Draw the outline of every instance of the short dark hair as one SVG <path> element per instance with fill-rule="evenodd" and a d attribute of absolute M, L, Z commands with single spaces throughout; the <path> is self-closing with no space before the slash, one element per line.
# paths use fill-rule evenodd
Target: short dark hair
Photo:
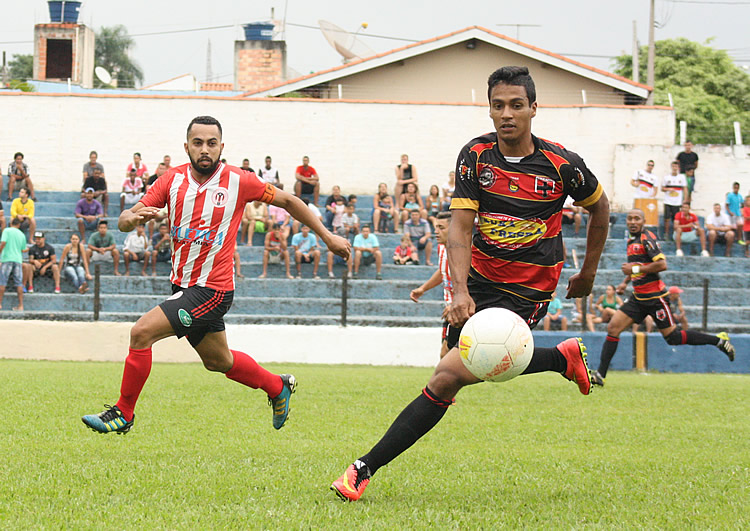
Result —
<path fill-rule="evenodd" d="M 526 90 L 527 97 L 530 105 L 536 101 L 536 94 L 534 82 L 530 75 L 527 67 L 513 66 L 504 66 L 494 71 L 488 78 L 488 100 L 491 100 L 491 93 L 493 88 L 500 83 L 513 86 L 523 86 Z"/>
<path fill-rule="evenodd" d="M 187 128 L 186 134 L 189 135 L 191 129 L 193 124 L 208 125 L 214 125 L 218 127 L 221 136 L 223 133 L 221 125 L 217 119 L 211 116 L 197 116 L 191 120 Z"/>
<path fill-rule="evenodd" d="M 24 157 L 23 153 L 19 152 L 16 152 L 13 158 L 15 159 L 20 156 L 21 158 L 25 158 Z"/>
<path fill-rule="evenodd" d="M 94 150 L 93 149 L 90 153 L 90 157 L 92 155 L 96 155 L 98 158 L 98 153 Z"/>
<path fill-rule="evenodd" d="M 132 155 L 137 156 L 140 158 L 142 158 L 142 156 L 140 152 L 136 152 Z"/>
<path fill-rule="evenodd" d="M 452 212 L 450 211 L 442 211 L 437 213 L 436 219 L 440 220 L 441 219 L 451 219 L 452 217 Z"/>
<path fill-rule="evenodd" d="M 348 203 L 349 202 L 353 199 L 357 199 L 357 195 L 355 194 L 350 194 L 347 199 Z"/>
<path fill-rule="evenodd" d="M 739 182 L 735 182 L 734 181 L 733 186 L 740 186 L 740 183 Z"/>
<path fill-rule="evenodd" d="M 691 205 L 690 201 L 683 201 L 681 205 L 682 206 L 688 205 L 686 206 L 690 207 Z"/>
<path fill-rule="evenodd" d="M 246 158 L 242 160 L 243 163 L 246 162 L 250 163 L 249 162 L 249 160 L 250 159 Z"/>
<path fill-rule="evenodd" d="M 655 160 L 650 159 L 646 162 L 649 163 L 655 164 L 654 161 Z"/>
<path fill-rule="evenodd" d="M 25 191 L 27 195 L 30 195 L 30 189 L 28 187 L 24 186 L 19 189 Z"/>
<path fill-rule="evenodd" d="M 107 226 L 108 224 L 107 220 L 103 219 L 101 219 L 98 223 L 97 227 L 98 226 L 104 225 Z"/>
<path fill-rule="evenodd" d="M 18 227 L 21 225 L 21 221 L 18 217 L 14 217 L 11 221 L 11 226 Z"/>

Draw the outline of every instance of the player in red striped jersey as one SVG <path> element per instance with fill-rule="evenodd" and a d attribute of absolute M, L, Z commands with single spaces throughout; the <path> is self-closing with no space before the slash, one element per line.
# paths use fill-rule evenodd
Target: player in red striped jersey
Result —
<path fill-rule="evenodd" d="M 633 209 L 627 214 L 626 222 L 630 236 L 627 245 L 627 262 L 621 265 L 621 270 L 626 276 L 622 283 L 616 288 L 617 293 L 623 294 L 628 283 L 632 281 L 633 293 L 616 312 L 607 325 L 607 336 L 602 348 L 599 368 L 592 375 L 592 383 L 603 386 L 610 362 L 616 352 L 621 332 L 635 323 L 640 323 L 650 314 L 659 330 L 669 345 L 713 345 L 726 354 L 730 361 L 734 361 L 735 351 L 726 332 L 713 335 L 691 330 L 682 330 L 675 322 L 667 297 L 668 293 L 659 273 L 667 269 L 666 259 L 654 234 L 650 231 L 644 231 L 645 215 L 641 209 Z"/>
<path fill-rule="evenodd" d="M 568 194 L 590 213 L 587 235 L 587 248 L 581 271 L 569 279 L 567 298 L 577 298 L 590 294 L 608 230 L 609 204 L 601 186 L 579 156 L 557 144 L 535 137 L 531 132 L 531 121 L 537 109 L 534 83 L 526 67 L 503 67 L 492 73 L 488 81 L 489 113 L 496 131 L 471 140 L 459 153 L 456 171 L 456 185 L 451 204 L 452 217 L 447 240 L 448 259 L 453 285 L 453 300 L 449 310 L 448 354 L 442 358 L 422 393 L 403 410 L 380 441 L 366 454 L 355 461 L 330 487 L 344 500 L 358 500 L 369 482 L 371 475 L 406 450 L 439 422 L 461 388 L 479 382 L 465 367 L 456 346 L 462 326 L 475 311 L 493 307 L 506 308 L 520 315 L 532 328 L 543 318 L 563 267 L 561 221 L 563 205 Z M 571 338 L 552 348 L 536 347 L 529 365 L 523 374 L 553 371 L 576 383 L 580 392 L 587 396 L 592 386 L 581 339 Z M 472 240 L 475 217 L 477 230 Z"/>
<path fill-rule="evenodd" d="M 250 387 L 264 389 L 273 408 L 273 424 L 276 429 L 283 427 L 288 415 L 290 397 L 297 383 L 292 375 L 275 375 L 262 368 L 248 354 L 228 348 L 223 317 L 231 306 L 234 288 L 233 257 L 236 245 L 236 236 L 246 203 L 258 200 L 284 208 L 294 217 L 314 230 L 331 251 L 345 259 L 349 257 L 350 245 L 347 240 L 329 232 L 301 200 L 260 180 L 255 174 L 220 162 L 223 148 L 221 125 L 214 117 L 201 116 L 193 119 L 188 126 L 185 148 L 191 163 L 172 168 L 159 178 L 137 204 L 120 215 L 118 226 L 121 231 L 129 232 L 138 224 L 151 221 L 166 205 L 172 241 L 172 296 L 142 316 L 131 329 L 129 354 L 126 358 L 119 401 L 100 414 L 83 416 L 83 422 L 99 433 L 126 433 L 133 426 L 135 404 L 150 372 L 152 360 L 151 346 L 156 342 L 169 336 L 186 337 L 201 358 L 206 369 L 223 373 L 229 378 Z"/>

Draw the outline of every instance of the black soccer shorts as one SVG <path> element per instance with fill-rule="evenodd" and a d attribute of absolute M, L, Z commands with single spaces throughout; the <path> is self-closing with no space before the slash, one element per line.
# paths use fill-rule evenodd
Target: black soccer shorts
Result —
<path fill-rule="evenodd" d="M 619 309 L 629 317 L 636 323 L 640 323 L 649 315 L 654 319 L 657 329 L 661 330 L 676 325 L 671 308 L 666 296 L 645 300 L 639 300 L 632 296 L 630 296 Z"/>
<path fill-rule="evenodd" d="M 190 344 L 195 347 L 201 342 L 207 333 L 220 332 L 226 329 L 223 317 L 232 305 L 234 291 L 222 291 L 195 285 L 187 288 L 183 288 L 173 284 L 172 289 L 173 295 L 159 305 L 164 312 L 178 338 L 186 336 Z"/>

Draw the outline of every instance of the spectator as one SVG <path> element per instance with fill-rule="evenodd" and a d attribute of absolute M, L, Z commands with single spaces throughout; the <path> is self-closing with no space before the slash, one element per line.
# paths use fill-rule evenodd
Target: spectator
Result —
<path fill-rule="evenodd" d="M 448 182 L 442 185 L 442 201 L 441 210 L 445 211 L 449 211 L 452 198 L 455 188 L 455 171 L 450 171 L 448 175 Z"/>
<path fill-rule="evenodd" d="M 317 247 L 317 238 L 315 234 L 311 234 L 308 226 L 302 225 L 300 231 L 292 237 L 292 245 L 294 248 L 296 266 L 298 279 L 302 279 L 301 270 L 302 263 L 313 263 L 313 279 L 319 279 L 318 270 L 320 259 L 320 251 Z"/>
<path fill-rule="evenodd" d="M 345 210 L 345 200 L 343 196 L 341 196 L 335 199 L 335 203 L 332 205 L 334 209 L 334 214 L 331 223 L 333 232 L 338 234 L 342 229 L 342 220 Z"/>
<path fill-rule="evenodd" d="M 129 233 L 126 238 L 123 247 L 123 253 L 125 265 L 125 276 L 130 276 L 129 271 L 129 265 L 131 260 L 135 262 L 143 261 L 141 276 L 147 276 L 147 271 L 150 255 L 150 249 L 149 240 L 145 233 L 145 224 L 140 224 L 136 226 L 136 230 Z"/>
<path fill-rule="evenodd" d="M 683 242 L 688 243 L 692 243 L 699 239 L 702 248 L 701 255 L 705 257 L 709 256 L 706 246 L 704 229 L 700 227 L 697 215 L 690 212 L 690 204 L 686 200 L 682 205 L 680 212 L 674 217 L 675 229 L 674 235 L 676 246 L 676 256 L 680 257 L 684 256 L 681 246 Z"/>
<path fill-rule="evenodd" d="M 358 198 L 356 194 L 349 194 L 346 199 L 346 203 L 347 205 L 351 204 L 355 209 L 356 211 L 356 207 L 358 199 Z"/>
<path fill-rule="evenodd" d="M 340 230 L 338 232 L 339 235 L 350 240 L 359 233 L 360 222 L 359 218 L 355 212 L 354 204 L 350 202 L 345 206 L 345 211 L 342 217 Z"/>
<path fill-rule="evenodd" d="M 433 228 L 434 226 L 437 214 L 441 211 L 441 207 L 440 190 L 437 185 L 431 185 L 428 196 L 426 198 L 425 203 L 425 207 L 427 218 Z"/>
<path fill-rule="evenodd" d="M 85 241 L 85 230 L 93 231 L 97 229 L 99 222 L 104 216 L 103 208 L 101 204 L 94 199 L 95 191 L 92 187 L 85 188 L 84 197 L 77 202 L 74 214 L 77 219 L 77 223 L 81 241 Z"/>
<path fill-rule="evenodd" d="M 60 294 L 60 269 L 55 254 L 54 248 L 46 242 L 44 232 L 38 231 L 34 233 L 34 245 L 30 246 L 28 250 L 32 276 L 48 276 L 53 278 L 55 284 L 54 293 Z M 33 283 L 31 281 L 29 291 L 33 292 Z"/>
<path fill-rule="evenodd" d="M 687 166 L 685 173 L 685 177 L 687 185 L 686 192 L 686 200 L 692 203 L 692 194 L 694 190 L 695 182 L 695 169 L 691 166 Z"/>
<path fill-rule="evenodd" d="M 159 210 L 159 211 L 155 217 L 149 221 L 147 225 L 148 237 L 150 241 L 154 233 L 154 227 L 162 223 L 167 217 L 168 213 L 168 209 L 166 206 Z M 161 176 L 165 174 L 168 169 L 165 162 L 160 162 L 157 167 L 156 173 L 150 176 L 144 187 L 144 194 Z M 165 158 L 169 158 L 169 156 L 165 156 Z"/>
<path fill-rule="evenodd" d="M 425 254 L 425 261 L 428 266 L 433 265 L 431 261 L 431 254 L 433 246 L 431 238 L 431 232 L 429 224 L 426 220 L 422 219 L 418 210 L 414 209 L 410 211 L 410 218 L 404 224 L 404 233 L 410 235 L 412 242 L 416 245 L 419 250 L 424 250 Z"/>
<path fill-rule="evenodd" d="M 36 231 L 35 210 L 34 201 L 29 198 L 29 189 L 23 186 L 19 191 L 19 197 L 13 200 L 11 206 L 11 220 L 18 219 L 20 224 L 19 227 L 21 231 L 28 231 L 29 235 L 29 244 L 32 244 L 31 240 L 32 234 Z"/>
<path fill-rule="evenodd" d="M 272 167 L 272 158 L 269 156 L 265 156 L 265 166 L 260 169 L 259 177 L 264 181 L 278 187 L 280 183 L 279 175 L 277 169 Z"/>
<path fill-rule="evenodd" d="M 679 172 L 686 175 L 687 201 L 691 201 L 691 197 L 695 184 L 695 177 L 694 173 L 698 166 L 699 158 L 697 153 L 693 152 L 693 143 L 689 140 L 684 143 L 684 151 L 679 153 L 676 158 L 679 164 Z M 692 168 L 693 172 L 688 179 L 688 169 Z"/>
<path fill-rule="evenodd" d="M 142 198 L 144 185 L 142 179 L 137 176 L 137 172 L 135 168 L 130 168 L 128 177 L 122 182 L 122 192 L 120 195 L 120 212 L 124 210 L 126 205 L 130 206 L 136 204 Z"/>
<path fill-rule="evenodd" d="M 279 225 L 282 236 L 285 241 L 287 240 L 290 232 L 290 228 L 292 221 L 290 214 L 284 209 L 271 204 L 268 208 L 270 219 L 273 224 Z"/>
<path fill-rule="evenodd" d="M 340 198 L 340 199 L 344 199 L 340 192 L 340 188 L 338 185 L 334 185 L 330 196 L 328 196 L 325 202 L 325 208 L 324 225 L 330 230 L 332 226 L 333 219 L 336 214 L 336 200 Z"/>
<path fill-rule="evenodd" d="M 614 285 L 607 285 L 605 293 L 599 297 L 595 305 L 592 303 L 592 311 L 587 314 L 587 327 L 590 332 L 595 332 L 595 324 L 604 323 L 609 323 L 618 308 L 624 303 L 617 293 Z M 594 313 L 598 311 L 598 316 Z"/>
<path fill-rule="evenodd" d="M 6 227 L 6 223 L 4 211 L 2 202 L 0 202 L 0 234 L 2 234 L 2 232 Z M 2 181 L 2 177 L 0 174 L 0 182 Z"/>
<path fill-rule="evenodd" d="M 241 230 L 240 239 L 246 239 L 246 246 L 253 246 L 252 240 L 255 232 L 264 234 L 272 227 L 272 222 L 269 216 L 269 211 L 266 203 L 259 201 L 256 201 L 247 203 L 243 212 L 243 217 L 241 223 Z"/>
<path fill-rule="evenodd" d="M 242 162 L 241 168 L 242 170 L 250 172 L 255 173 L 254 169 L 251 166 L 250 168 L 249 159 L 245 158 Z"/>
<path fill-rule="evenodd" d="M 168 168 L 164 162 L 162 162 L 157 165 L 157 168 L 155 174 L 151 175 L 148 179 L 145 184 L 145 190 L 147 191 L 156 181 L 160 177 L 166 172 Z"/>
<path fill-rule="evenodd" d="M 417 248 L 414 246 L 408 233 L 404 233 L 401 238 L 399 247 L 398 245 L 394 251 L 393 260 L 394 264 L 399 265 L 405 265 L 410 264 L 417 265 L 419 264 L 419 260 Z"/>
<path fill-rule="evenodd" d="M 668 295 L 667 300 L 670 305 L 670 309 L 672 310 L 672 314 L 675 321 L 679 322 L 682 330 L 688 330 L 689 326 L 686 315 L 680 295 L 684 291 L 677 286 L 670 286 L 668 290 Z"/>
<path fill-rule="evenodd" d="M 106 212 L 109 206 L 109 202 L 106 181 L 101 171 L 97 168 L 95 168 L 91 177 L 85 179 L 80 198 L 85 198 L 86 190 L 90 188 L 94 191 L 93 198 L 101 203 L 104 212 Z"/>
<path fill-rule="evenodd" d="M 295 179 L 294 192 L 296 196 L 301 198 L 304 195 L 313 195 L 313 204 L 318 205 L 320 186 L 320 178 L 315 169 L 309 165 L 309 156 L 304 156 L 302 165 L 297 167 L 295 173 Z"/>
<path fill-rule="evenodd" d="M 114 237 L 108 231 L 108 224 L 106 220 L 100 219 L 97 226 L 97 232 L 92 233 L 88 241 L 87 256 L 89 263 L 112 260 L 114 265 L 114 274 L 120 277 L 119 264 L 120 253 L 116 247 Z"/>
<path fill-rule="evenodd" d="M 398 224 L 399 218 L 398 213 L 393 199 L 388 193 L 386 183 L 381 182 L 378 186 L 378 192 L 373 197 L 373 207 L 372 218 L 374 227 L 376 232 L 384 233 L 388 233 L 388 226 L 391 219 L 394 223 L 394 233 L 399 230 Z"/>
<path fill-rule="evenodd" d="M 136 173 L 136 176 L 142 180 L 144 176 L 148 174 L 148 170 L 145 164 L 142 164 L 141 155 L 138 151 L 133 154 L 133 162 L 128 165 L 126 171 L 126 178 L 128 178 L 132 170 L 134 169 Z"/>
<path fill-rule="evenodd" d="M 354 260 L 354 269 L 353 278 L 358 278 L 359 269 L 361 264 L 366 266 L 375 262 L 376 266 L 376 280 L 382 280 L 381 267 L 382 269 L 382 254 L 379 248 L 379 243 L 376 235 L 371 234 L 369 225 L 364 225 L 361 230 L 361 233 L 354 237 L 353 245 L 355 253 Z"/>
<path fill-rule="evenodd" d="M 743 237 L 745 248 L 745 257 L 750 257 L 750 195 L 745 197 L 744 205 L 741 211 L 743 218 Z"/>
<path fill-rule="evenodd" d="M 245 278 L 241 271 L 241 263 L 239 251 L 235 249 L 233 256 L 233 262 L 235 274 L 237 278 Z"/>
<path fill-rule="evenodd" d="M 713 213 L 705 217 L 705 228 L 708 232 L 709 252 L 710 256 L 714 256 L 714 245 L 717 241 L 726 245 L 725 257 L 731 256 L 731 249 L 736 237 L 737 224 L 732 223 L 729 215 L 723 211 L 720 204 L 716 203 L 713 207 Z"/>
<path fill-rule="evenodd" d="M 151 240 L 152 244 L 151 256 L 152 272 L 152 276 L 156 276 L 156 266 L 157 262 L 171 263 L 171 238 L 169 234 L 169 229 L 166 223 L 161 223 L 158 229 L 158 233 L 154 234 Z"/>
<path fill-rule="evenodd" d="M 4 230 L 0 239 L 0 309 L 2 309 L 2 302 L 6 288 L 11 282 L 15 284 L 19 303 L 13 310 L 23 311 L 23 254 L 26 250 L 26 239 L 24 235 L 20 230 L 20 220 L 17 218 L 13 218 L 10 223 L 10 227 Z"/>
<path fill-rule="evenodd" d="M 272 230 L 266 234 L 264 243 L 263 264 L 263 270 L 259 278 L 266 278 L 268 264 L 279 264 L 283 258 L 285 265 L 287 278 L 292 279 L 290 272 L 290 263 L 286 237 L 284 237 L 281 226 L 277 223 L 272 226 Z"/>
<path fill-rule="evenodd" d="M 27 188 L 29 195 L 34 202 L 36 199 L 33 184 L 30 177 L 28 165 L 23 161 L 24 156 L 20 151 L 14 154 L 14 161 L 10 163 L 8 170 L 8 200 L 12 202 L 12 195 L 14 191 L 23 187 Z M 1 183 L 0 190 L 1 192 Z"/>
<path fill-rule="evenodd" d="M 648 160 L 645 169 L 637 170 L 631 180 L 631 186 L 635 187 L 634 195 L 634 199 L 648 198 L 652 198 L 656 197 L 658 178 L 653 172 L 654 168 L 654 160 Z"/>
<path fill-rule="evenodd" d="M 163 164 L 165 165 L 166 169 L 167 170 L 171 169 L 171 156 L 167 155 L 164 155 L 163 160 Z"/>
<path fill-rule="evenodd" d="M 411 210 L 417 210 L 421 217 L 426 218 L 426 211 L 418 189 L 417 185 L 413 183 L 406 184 L 406 191 L 401 196 L 399 207 L 401 223 L 404 223 L 409 219 Z"/>
<path fill-rule="evenodd" d="M 674 218 L 678 213 L 683 202 L 686 196 L 686 189 L 687 183 L 684 175 L 679 172 L 680 166 L 678 161 L 671 162 L 671 174 L 663 177 L 661 187 L 661 192 L 665 194 L 663 201 L 664 205 L 664 228 L 665 239 L 672 240 L 672 222 Z"/>
<path fill-rule="evenodd" d="M 739 192 L 740 188 L 739 182 L 734 182 L 732 188 L 732 192 L 727 193 L 725 204 L 726 212 L 730 220 L 730 224 L 736 229 L 736 235 L 740 245 L 745 245 L 743 230 L 743 218 L 741 210 L 744 202 L 743 198 Z"/>
<path fill-rule="evenodd" d="M 305 203 L 316 218 L 322 222 L 323 222 L 323 217 L 318 207 L 312 203 L 306 198 L 302 198 L 303 203 Z M 291 221 L 292 225 L 292 233 L 295 234 L 299 232 L 300 222 L 296 220 L 292 219 Z"/>
<path fill-rule="evenodd" d="M 84 189 L 87 187 L 86 182 L 87 179 L 93 177 L 95 173 L 95 170 L 99 170 L 99 174 L 103 179 L 105 173 L 102 165 L 97 162 L 98 158 L 98 155 L 96 151 L 91 151 L 89 157 L 89 161 L 83 165 L 82 180 Z"/>
<path fill-rule="evenodd" d="M 395 171 L 396 179 L 395 194 L 397 203 L 400 203 L 401 196 L 407 191 L 406 188 L 408 184 L 412 183 L 417 185 L 418 181 L 417 169 L 409 163 L 409 158 L 407 154 L 403 154 L 401 157 L 401 163 L 397 165 Z"/>
<path fill-rule="evenodd" d="M 574 205 L 574 200 L 571 196 L 567 196 L 563 205 L 561 221 L 563 225 L 574 224 L 574 233 L 577 238 L 578 236 L 582 221 L 582 207 L 578 207 Z"/>
<path fill-rule="evenodd" d="M 562 313 L 562 303 L 556 296 L 556 291 L 553 292 L 548 306 L 547 313 L 544 318 L 543 323 L 543 327 L 544 331 L 547 331 L 558 328 L 563 331 L 567 331 L 567 318 Z"/>
<path fill-rule="evenodd" d="M 70 238 L 70 242 L 64 246 L 61 256 L 60 262 L 62 266 L 61 277 L 70 279 L 76 289 L 82 294 L 88 291 L 88 280 L 92 279 L 89 269 L 87 256 L 80 238 L 78 234 L 73 233 Z"/>

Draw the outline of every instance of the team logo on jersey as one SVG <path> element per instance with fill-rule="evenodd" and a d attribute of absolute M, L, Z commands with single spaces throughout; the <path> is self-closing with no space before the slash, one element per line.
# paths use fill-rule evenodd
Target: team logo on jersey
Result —
<path fill-rule="evenodd" d="M 470 167 L 465 164 L 465 159 L 462 159 L 459 164 L 459 177 L 463 180 L 469 179 L 471 175 L 471 171 Z"/>
<path fill-rule="evenodd" d="M 518 191 L 519 190 L 518 177 L 508 174 L 505 175 L 508 177 L 508 187 L 510 191 L 514 193 Z"/>
<path fill-rule="evenodd" d="M 497 247 L 511 249 L 533 246 L 537 241 L 545 235 L 547 228 L 546 224 L 540 218 L 522 219 L 501 214 L 487 213 L 479 213 L 479 219 L 478 226 L 480 235 L 485 242 Z"/>
<path fill-rule="evenodd" d="M 554 192 L 555 186 L 555 181 L 550 178 L 542 176 L 535 176 L 535 181 L 534 188 L 535 192 L 539 194 L 545 198 L 549 197 L 550 193 Z"/>
<path fill-rule="evenodd" d="M 480 186 L 483 188 L 488 188 L 492 187 L 495 183 L 496 177 L 493 171 L 489 168 L 485 167 L 480 173 L 478 178 Z"/>
<path fill-rule="evenodd" d="M 656 315 L 655 313 L 657 319 L 662 321 L 665 320 L 666 316 L 666 313 L 664 309 L 659 309 L 661 310 L 657 310 Z"/>
<path fill-rule="evenodd" d="M 211 201 L 214 206 L 218 208 L 224 207 L 227 203 L 229 199 L 229 193 L 227 189 L 222 187 L 219 187 L 213 191 L 211 197 Z"/>
<path fill-rule="evenodd" d="M 188 312 L 184 309 L 179 309 L 178 313 L 178 317 L 183 326 L 188 327 L 190 327 L 192 323 L 192 318 Z"/>
<path fill-rule="evenodd" d="M 585 177 L 579 168 L 566 163 L 561 165 L 558 171 L 562 179 L 566 181 L 569 186 L 573 191 L 585 185 Z"/>

